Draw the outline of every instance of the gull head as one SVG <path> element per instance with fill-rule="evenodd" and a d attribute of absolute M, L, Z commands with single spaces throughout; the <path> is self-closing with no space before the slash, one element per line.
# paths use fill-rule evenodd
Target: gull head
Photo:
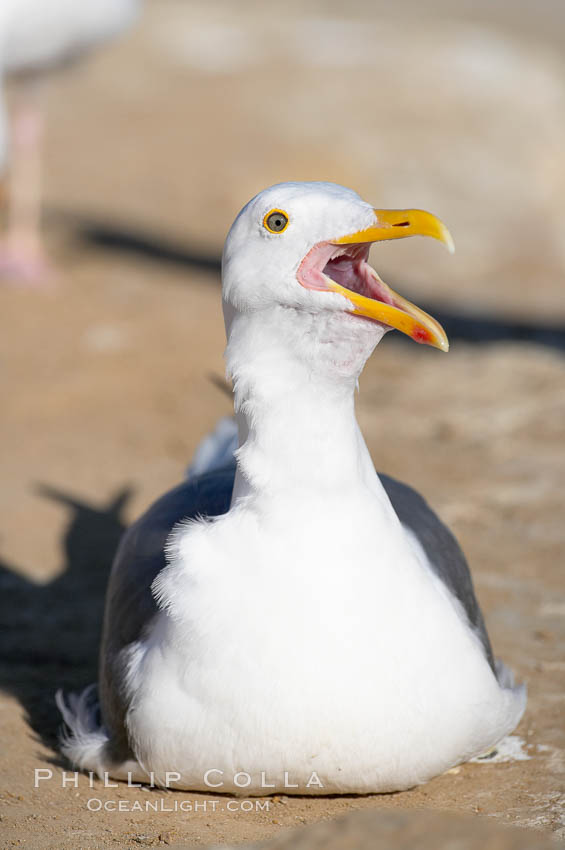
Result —
<path fill-rule="evenodd" d="M 453 242 L 447 229 L 435 215 L 417 209 L 399 210 L 376 209 L 351 190 L 336 184 L 317 182 L 276 184 L 255 196 L 239 213 L 226 239 L 223 256 L 223 299 L 228 312 L 250 313 L 276 307 L 316 314 L 340 313 L 356 317 L 359 323 L 373 322 L 384 331 L 397 329 L 414 340 L 447 351 L 449 346 L 445 332 L 436 320 L 395 292 L 383 282 L 368 262 L 370 247 L 375 242 L 418 235 L 429 236 L 439 240 L 452 252 Z"/>

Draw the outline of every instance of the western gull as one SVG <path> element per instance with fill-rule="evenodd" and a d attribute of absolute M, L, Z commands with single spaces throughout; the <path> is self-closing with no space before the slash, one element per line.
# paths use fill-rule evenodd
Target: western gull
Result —
<path fill-rule="evenodd" d="M 2 0 L 0 11 L 0 171 L 5 171 L 9 164 L 10 176 L 8 190 L 8 226 L 0 244 L 0 274 L 15 280 L 39 282 L 46 277 L 47 269 L 40 233 L 41 180 L 41 147 L 43 126 L 41 88 L 44 76 L 53 69 L 69 63 L 96 46 L 116 36 L 131 24 L 137 11 L 139 0 L 11 0 Z M 2 86 L 4 76 L 16 77 L 18 89 L 9 123 Z"/>
<path fill-rule="evenodd" d="M 227 372 L 233 380 L 240 448 L 218 469 L 207 444 L 208 466 L 159 499 L 126 533 L 116 557 L 108 587 L 97 701 L 93 688 L 57 701 L 68 728 L 61 749 L 75 766 L 115 778 L 194 790 L 250 794 L 287 793 L 310 794 L 384 792 L 409 788 L 490 749 L 516 726 L 525 708 L 525 689 L 493 655 L 466 561 L 453 535 L 414 489 L 387 476 L 377 475 L 354 415 L 354 392 L 363 366 L 386 332 L 394 328 L 446 352 L 447 336 L 435 320 L 391 290 L 366 262 L 371 244 L 380 240 L 427 234 L 453 246 L 448 231 L 434 215 L 418 210 L 375 210 L 352 191 L 331 183 L 282 183 L 260 193 L 241 210 L 228 235 L 223 254 L 223 302 L 227 336 Z M 221 455 L 230 439 L 223 424 L 218 437 Z"/>

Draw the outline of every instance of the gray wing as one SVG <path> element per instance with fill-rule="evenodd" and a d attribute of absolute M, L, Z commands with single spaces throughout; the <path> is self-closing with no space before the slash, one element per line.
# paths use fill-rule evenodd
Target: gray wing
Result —
<path fill-rule="evenodd" d="M 419 493 L 407 485 L 383 474 L 378 475 L 402 525 L 411 530 L 422 546 L 433 570 L 463 606 L 472 627 L 480 638 L 489 664 L 495 673 L 495 664 L 492 649 L 480 607 L 476 598 L 469 568 L 464 555 L 455 537 L 428 505 Z"/>
<path fill-rule="evenodd" d="M 127 701 L 123 686 L 127 662 L 126 648 L 138 639 L 157 611 L 156 603 L 151 592 L 151 586 L 158 573 L 166 566 L 165 545 L 172 528 L 181 520 L 205 516 L 218 516 L 229 510 L 236 466 L 232 463 L 225 468 L 206 473 L 186 481 L 167 493 L 151 506 L 147 512 L 128 529 L 117 551 L 108 583 L 100 658 L 99 683 L 99 697 L 103 723 L 110 735 L 110 756 L 119 763 L 131 756 L 124 723 Z"/>

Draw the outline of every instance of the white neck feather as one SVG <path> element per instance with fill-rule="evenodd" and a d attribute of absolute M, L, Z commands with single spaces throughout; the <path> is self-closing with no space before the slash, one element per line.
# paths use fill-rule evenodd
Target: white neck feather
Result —
<path fill-rule="evenodd" d="M 239 430 L 238 466 L 232 504 L 243 497 L 259 496 L 270 501 L 282 492 L 302 497 L 311 491 L 338 492 L 375 480 L 375 472 L 355 418 L 354 389 L 365 362 L 384 332 L 378 325 L 357 319 L 341 312 L 311 314 L 285 307 L 275 307 L 247 314 L 226 310 L 228 344 L 226 352 L 227 370 L 234 382 L 235 401 Z"/>

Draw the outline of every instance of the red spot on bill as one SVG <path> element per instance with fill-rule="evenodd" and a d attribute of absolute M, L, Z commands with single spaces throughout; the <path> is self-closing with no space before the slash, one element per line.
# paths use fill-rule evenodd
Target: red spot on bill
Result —
<path fill-rule="evenodd" d="M 422 344 L 429 343 L 432 338 L 430 332 L 426 329 L 422 327 L 416 327 L 412 334 L 412 339 L 417 342 Z"/>

